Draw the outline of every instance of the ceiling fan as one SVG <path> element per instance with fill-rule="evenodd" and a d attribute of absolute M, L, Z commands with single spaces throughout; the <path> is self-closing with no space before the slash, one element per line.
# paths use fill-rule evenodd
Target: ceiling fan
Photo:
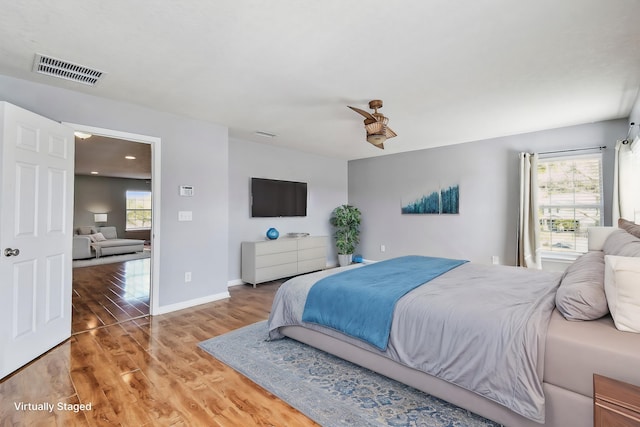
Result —
<path fill-rule="evenodd" d="M 382 100 L 373 100 L 369 102 L 369 108 L 374 110 L 374 113 L 370 113 L 361 109 L 350 106 L 347 107 L 365 117 L 364 123 L 367 136 L 367 141 L 380 149 L 384 149 L 383 143 L 388 139 L 397 136 L 397 134 L 387 126 L 389 119 L 381 113 L 378 113 L 378 109 L 383 106 Z"/>

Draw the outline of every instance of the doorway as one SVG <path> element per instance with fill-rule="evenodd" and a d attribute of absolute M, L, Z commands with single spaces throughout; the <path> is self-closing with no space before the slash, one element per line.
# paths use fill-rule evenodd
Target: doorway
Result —
<path fill-rule="evenodd" d="M 95 232 L 104 227 L 116 228 L 118 238 L 144 241 L 144 252 L 111 256 L 74 261 L 73 278 L 73 293 L 72 334 L 153 314 L 159 285 L 158 267 L 160 208 L 160 138 L 74 124 L 65 123 L 77 132 L 84 133 L 85 140 L 77 140 L 76 145 L 81 148 L 76 154 L 76 193 L 90 191 L 86 187 L 97 183 L 98 189 L 83 199 L 74 212 L 74 228 L 81 226 L 91 226 Z M 150 192 L 152 221 L 148 222 L 151 218 L 144 218 L 144 212 L 127 210 L 133 202 L 126 197 L 129 190 L 138 195 Z M 125 156 L 146 158 L 148 164 L 144 167 L 135 167 L 136 159 L 125 158 Z M 100 194 L 108 191 L 116 194 Z M 101 162 L 95 162 L 93 157 L 98 158 Z M 90 167 L 93 163 L 101 166 Z M 135 222 L 136 215 L 140 220 Z"/>

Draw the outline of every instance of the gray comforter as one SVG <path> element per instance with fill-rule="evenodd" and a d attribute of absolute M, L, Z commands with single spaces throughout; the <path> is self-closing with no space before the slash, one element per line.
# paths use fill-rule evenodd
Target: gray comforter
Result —
<path fill-rule="evenodd" d="M 396 304 L 387 351 L 381 351 L 362 341 L 345 336 L 336 331 L 301 321 L 307 293 L 312 285 L 321 278 L 348 268 L 359 268 L 359 265 L 323 271 L 293 278 L 282 285 L 276 294 L 269 320 L 269 339 L 283 338 L 278 327 L 290 325 L 299 325 L 323 332 L 470 390 L 507 407 L 517 413 L 535 421 L 544 422 L 544 399 L 542 384 L 544 340 L 551 313 L 554 307 L 554 299 L 561 273 L 536 271 L 517 267 L 489 266 L 470 263 L 456 268 L 405 295 Z"/>

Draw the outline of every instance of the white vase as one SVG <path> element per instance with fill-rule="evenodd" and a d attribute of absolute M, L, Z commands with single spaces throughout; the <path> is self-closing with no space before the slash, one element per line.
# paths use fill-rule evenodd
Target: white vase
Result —
<path fill-rule="evenodd" d="M 351 264 L 352 262 L 352 254 L 338 254 L 339 265 L 342 267 L 342 266 L 346 266 Z"/>

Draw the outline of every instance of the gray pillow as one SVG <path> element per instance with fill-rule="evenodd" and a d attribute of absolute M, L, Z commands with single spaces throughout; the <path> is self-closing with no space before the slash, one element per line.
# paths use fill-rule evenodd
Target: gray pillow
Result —
<path fill-rule="evenodd" d="M 640 257 L 640 239 L 622 229 L 616 229 L 607 238 L 603 246 L 603 251 L 605 255 L 623 256 L 632 257 Z"/>
<path fill-rule="evenodd" d="M 604 286 L 604 275 L 605 267 L 603 251 L 592 251 L 584 254 L 569 266 L 562 277 L 560 285 L 556 294 L 556 307 L 567 320 L 595 320 L 609 313 Z"/>
<path fill-rule="evenodd" d="M 634 236 L 638 238 L 640 238 L 640 224 L 635 224 L 635 223 L 622 218 L 619 218 L 618 223 L 618 228 L 624 229 L 626 231 Z"/>

